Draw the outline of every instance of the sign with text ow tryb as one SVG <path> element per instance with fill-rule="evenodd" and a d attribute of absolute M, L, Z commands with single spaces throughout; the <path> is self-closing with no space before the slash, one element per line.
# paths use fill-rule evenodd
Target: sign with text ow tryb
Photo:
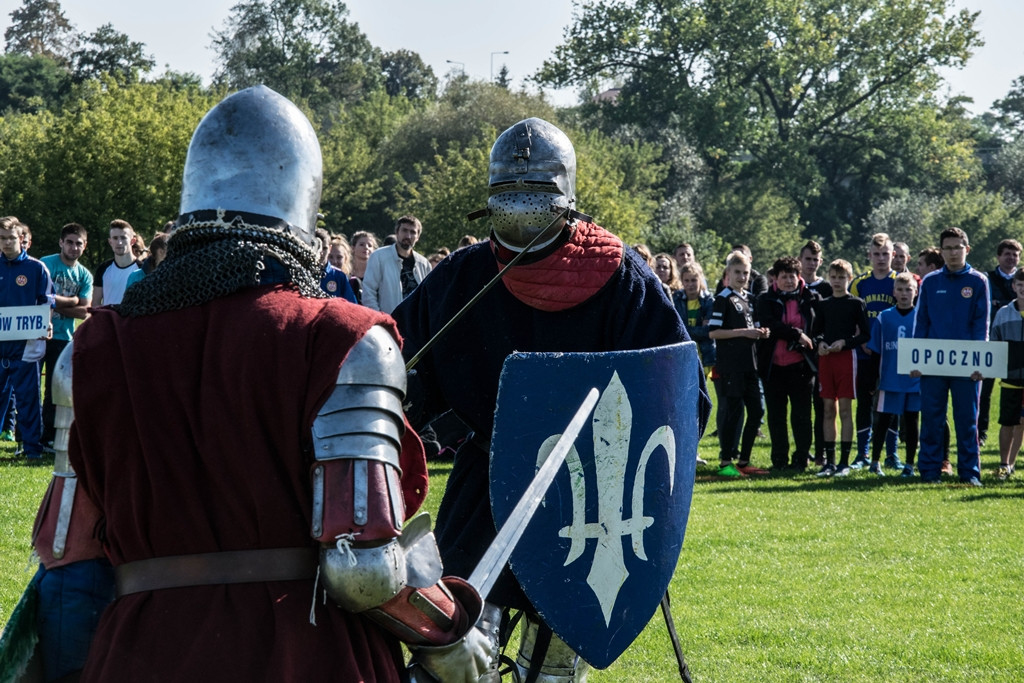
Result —
<path fill-rule="evenodd" d="M 986 378 L 1005 378 L 1007 374 L 1007 343 L 978 341 L 903 338 L 898 340 L 897 355 L 897 371 L 902 374 L 907 374 L 913 370 L 918 370 L 924 375 L 932 375 L 958 377 L 968 377 L 976 371 Z"/>
<path fill-rule="evenodd" d="M 47 303 L 33 306 L 7 307 L 0 307 L 0 341 L 37 339 L 47 335 L 50 322 L 51 309 Z"/>

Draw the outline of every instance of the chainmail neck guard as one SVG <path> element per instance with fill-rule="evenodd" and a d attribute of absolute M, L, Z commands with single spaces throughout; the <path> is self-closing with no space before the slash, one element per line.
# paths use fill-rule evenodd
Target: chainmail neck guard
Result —
<path fill-rule="evenodd" d="M 218 211 L 212 220 L 193 220 L 204 216 L 192 216 L 189 222 L 174 230 L 168 242 L 167 256 L 157 269 L 127 290 L 121 303 L 111 307 L 122 316 L 137 317 L 201 305 L 244 288 L 267 283 L 263 277 L 269 266 L 279 265 L 287 274 L 286 279 L 296 287 L 302 296 L 313 298 L 327 298 L 320 286 L 321 270 L 316 252 L 293 235 L 285 231 L 287 224 L 270 227 L 245 221 L 256 216 L 237 215 L 229 222 L 224 222 L 224 211 Z M 270 259 L 278 264 L 267 264 Z"/>

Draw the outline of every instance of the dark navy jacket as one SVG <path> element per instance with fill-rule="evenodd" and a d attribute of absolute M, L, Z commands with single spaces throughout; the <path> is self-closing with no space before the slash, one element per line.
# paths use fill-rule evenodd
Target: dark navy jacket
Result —
<path fill-rule="evenodd" d="M 0 307 L 31 306 L 45 303 L 54 306 L 54 298 L 52 280 L 46 268 L 41 261 L 27 255 L 27 251 L 23 251 L 13 260 L 0 253 Z M 20 360 L 25 350 L 25 340 L 0 341 L 0 358 L 7 360 Z M 44 329 L 39 336 L 43 337 L 46 333 Z"/>

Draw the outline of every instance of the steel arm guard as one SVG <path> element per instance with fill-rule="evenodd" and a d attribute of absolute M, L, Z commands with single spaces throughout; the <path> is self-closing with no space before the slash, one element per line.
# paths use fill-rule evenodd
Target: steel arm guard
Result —
<path fill-rule="evenodd" d="M 426 514 L 416 518 L 401 530 L 405 514 L 400 483 L 399 454 L 405 425 L 401 406 L 405 391 L 406 374 L 398 343 L 383 327 L 373 327 L 351 350 L 340 370 L 335 388 L 315 418 L 313 428 L 315 461 L 312 471 L 313 497 L 312 536 L 321 542 L 320 577 L 327 592 L 343 609 L 366 615 L 409 644 L 440 645 L 456 641 L 466 633 L 479 614 L 482 602 L 474 590 L 458 578 L 441 579 L 441 562 Z"/>

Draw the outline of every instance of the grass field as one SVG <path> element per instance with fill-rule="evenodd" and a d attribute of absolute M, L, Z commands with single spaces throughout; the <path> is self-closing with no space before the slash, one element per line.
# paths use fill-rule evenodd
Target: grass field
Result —
<path fill-rule="evenodd" d="M 998 463 L 994 432 L 983 454 L 983 489 L 968 487 L 950 481 L 937 486 L 857 472 L 847 479 L 819 480 L 811 474 L 714 481 L 712 468 L 700 468 L 684 549 L 670 591 L 675 621 L 690 668 L 696 681 L 1016 681 L 1024 678 L 1024 531 L 1024 475 L 1001 484 L 992 475 Z M 31 573 L 26 571 L 31 523 L 50 470 L 7 461 L 0 463 L 0 618 L 5 621 Z M 630 649 L 609 669 L 592 673 L 591 682 L 647 682 L 680 680 L 660 611 Z M 426 508 L 436 509 L 450 465 L 439 462 L 432 467 L 432 490 Z M 704 458 L 714 462 L 718 443 L 706 438 L 699 449 Z M 753 463 L 768 466 L 767 441 L 758 441 Z"/>

